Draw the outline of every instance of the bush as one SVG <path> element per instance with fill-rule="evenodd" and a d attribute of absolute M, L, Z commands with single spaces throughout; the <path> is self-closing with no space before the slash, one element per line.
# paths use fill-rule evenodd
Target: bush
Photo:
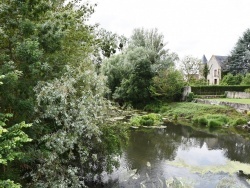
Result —
<path fill-rule="evenodd" d="M 244 90 L 246 93 L 250 93 L 250 88 L 248 88 Z"/>
<path fill-rule="evenodd" d="M 220 85 L 240 85 L 242 81 L 243 77 L 243 76 L 239 74 L 235 75 L 232 75 L 231 73 L 227 73 L 229 74 L 225 75 L 221 81 Z"/>
<path fill-rule="evenodd" d="M 132 118 L 131 119 L 130 121 L 131 125 L 136 126 L 152 126 L 160 124 L 162 120 L 161 116 L 158 114 L 150 113 L 152 114 L 149 114 L 141 116 L 136 116 Z"/>
<path fill-rule="evenodd" d="M 239 118 L 235 120 L 232 124 L 233 126 L 246 124 L 247 122 L 245 119 Z"/>
<path fill-rule="evenodd" d="M 224 124 L 223 123 L 216 119 L 212 119 L 208 121 L 208 127 L 211 128 L 215 128 L 220 127 Z"/>
<path fill-rule="evenodd" d="M 208 120 L 204 117 L 202 117 L 198 119 L 198 124 L 202 126 L 206 126 L 208 124 Z"/>
<path fill-rule="evenodd" d="M 196 124 L 200 125 L 201 126 L 207 126 L 211 128 L 219 127 L 227 123 L 228 122 L 228 118 L 226 116 L 222 115 L 205 115 L 207 116 L 202 116 L 195 119 L 193 123 Z"/>
<path fill-rule="evenodd" d="M 174 69 L 174 68 L 170 68 L 168 69 L 159 71 L 157 75 L 152 79 L 152 84 L 150 88 L 151 95 L 155 98 L 158 99 L 162 99 L 170 101 L 180 101 L 182 93 L 182 89 L 184 86 L 184 81 L 183 76 L 180 71 Z"/>
<path fill-rule="evenodd" d="M 191 86 L 191 91 L 196 95 L 224 95 L 225 93 L 225 91 L 237 91 L 242 92 L 246 89 L 250 88 L 249 84 L 248 86 L 221 86 L 215 85 L 211 85 L 209 86 Z"/>
<path fill-rule="evenodd" d="M 190 92 L 187 97 L 187 101 L 189 102 L 193 101 L 194 97 L 194 93 L 192 92 Z"/>

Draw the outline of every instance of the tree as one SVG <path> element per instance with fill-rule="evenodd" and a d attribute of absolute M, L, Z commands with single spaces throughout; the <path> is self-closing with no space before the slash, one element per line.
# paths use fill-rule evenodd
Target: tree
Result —
<path fill-rule="evenodd" d="M 69 62 L 77 67 L 81 59 L 94 50 L 94 35 L 90 33 L 92 28 L 83 24 L 87 18 L 93 11 L 93 6 L 84 4 L 78 7 L 72 2 L 65 3 L 61 0 L 50 1 L 50 0 L 33 1 L 23 0 L 25 1 L 14 0 L 10 1 L 4 1 L 1 3 L 0 14 L 0 34 L 0 74 L 6 75 L 14 71 L 20 71 L 19 79 L 14 81 L 13 84 L 6 84 L 1 87 L 1 95 L 0 100 L 3 110 L 14 114 L 12 122 L 19 122 L 25 120 L 31 123 L 33 116 L 32 116 L 34 105 L 34 93 L 33 89 L 38 81 L 44 81 L 52 79 L 61 75 Z M 10 86 L 13 92 L 8 96 Z"/>
<path fill-rule="evenodd" d="M 161 98 L 166 99 L 171 101 L 175 100 L 179 100 L 182 93 L 182 89 L 184 86 L 184 80 L 182 75 L 179 71 L 174 69 L 175 68 L 168 68 L 170 69 L 160 71 L 158 75 L 154 77 L 152 82 L 153 82 L 151 87 L 150 90 L 153 96 L 157 98 Z"/>
<path fill-rule="evenodd" d="M 150 94 L 149 89 L 150 85 L 153 75 L 151 67 L 151 64 L 147 57 L 147 52 L 144 48 L 140 47 L 127 51 L 124 61 L 124 69 L 126 69 L 126 73 L 124 74 L 119 87 L 117 87 L 113 95 L 114 99 L 115 99 L 122 102 L 130 102 L 133 104 L 144 103 L 148 100 L 150 99 Z"/>
<path fill-rule="evenodd" d="M 39 140 L 40 149 L 37 152 L 37 161 L 39 161 L 39 165 L 33 174 L 34 186 L 46 188 L 53 187 L 84 187 L 88 181 L 94 181 L 96 177 L 104 171 L 111 172 L 113 168 L 118 166 L 118 162 L 116 156 L 120 154 L 121 136 L 126 134 L 122 127 L 115 127 L 108 124 L 107 120 L 111 113 L 110 104 L 103 96 L 105 92 L 104 80 L 89 68 L 87 72 L 84 68 L 78 70 L 68 67 L 68 71 L 59 79 L 55 79 L 49 82 L 40 82 L 35 89 L 37 97 L 37 107 L 36 111 L 38 116 L 34 128 L 41 138 Z"/>
<path fill-rule="evenodd" d="M 243 77 L 241 74 L 238 74 L 234 76 L 233 74 L 229 73 L 228 74 L 224 76 L 220 83 L 220 85 L 240 85 L 242 81 Z"/>
<path fill-rule="evenodd" d="M 165 69 L 170 68 L 168 67 L 174 66 L 175 62 L 179 59 L 177 54 L 173 53 L 170 53 L 168 49 L 165 48 L 166 44 L 164 41 L 164 35 L 160 34 L 157 29 L 153 29 L 147 30 L 143 28 L 139 29 L 138 27 L 136 30 L 135 28 L 129 41 L 129 48 L 142 47 L 147 50 L 148 55 L 148 59 L 152 65 L 152 69 L 153 68 L 155 72 L 164 68 Z"/>
<path fill-rule="evenodd" d="M 237 73 L 244 74 L 245 74 L 250 71 L 250 29 L 247 29 L 243 34 L 243 36 L 239 38 L 237 42 L 228 59 L 228 63 L 226 64 L 226 68 L 228 72 L 233 74 L 234 75 L 239 74 Z"/>
<path fill-rule="evenodd" d="M 12 117 L 12 114 L 4 114 L 0 113 L 0 165 L 4 165 L 5 166 L 10 162 L 16 159 L 18 159 L 22 158 L 23 154 L 20 149 L 23 145 L 24 143 L 29 142 L 32 140 L 28 137 L 28 135 L 21 129 L 26 128 L 31 126 L 31 124 L 27 124 L 24 122 L 19 123 L 11 126 L 6 124 L 7 120 Z M 0 179 L 0 187 L 9 188 L 21 188 L 20 184 L 16 184 L 12 181 L 8 179 L 9 180 L 4 180 Z M 0 76 L 0 80 L 1 79 L 5 76 Z M 0 82 L 0 86 L 4 83 Z"/>
<path fill-rule="evenodd" d="M 181 61 L 181 68 L 185 76 L 187 83 L 190 83 L 192 79 L 198 79 L 195 77 L 199 74 L 199 70 L 201 65 L 201 60 L 198 59 L 191 56 L 185 56 Z"/>
<path fill-rule="evenodd" d="M 247 73 L 243 78 L 241 84 L 242 85 L 250 85 L 250 73 Z"/>

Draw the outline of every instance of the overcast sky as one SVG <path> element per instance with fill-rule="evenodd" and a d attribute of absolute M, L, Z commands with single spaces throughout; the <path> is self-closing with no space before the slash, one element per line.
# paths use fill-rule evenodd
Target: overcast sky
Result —
<path fill-rule="evenodd" d="M 96 12 L 92 15 L 91 22 L 99 23 L 100 27 L 118 34 L 128 37 L 130 36 L 134 28 L 140 28 L 142 27 L 147 29 L 158 28 L 159 32 L 163 34 L 167 43 L 168 43 L 166 47 L 172 51 L 177 53 L 181 58 L 186 55 L 191 55 L 200 59 L 204 53 L 209 61 L 211 55 L 228 55 L 239 38 L 247 28 L 250 28 L 250 0 L 90 0 L 91 3 L 97 3 Z"/>

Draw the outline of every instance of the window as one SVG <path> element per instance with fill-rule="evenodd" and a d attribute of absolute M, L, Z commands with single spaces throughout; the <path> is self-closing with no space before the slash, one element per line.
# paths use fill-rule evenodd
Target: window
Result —
<path fill-rule="evenodd" d="M 214 77 L 215 77 L 219 76 L 217 74 L 217 70 L 214 70 Z"/>

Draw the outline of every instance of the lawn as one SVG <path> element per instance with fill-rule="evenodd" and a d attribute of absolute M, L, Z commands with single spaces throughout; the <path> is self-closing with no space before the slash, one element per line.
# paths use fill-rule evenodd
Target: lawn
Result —
<path fill-rule="evenodd" d="M 238 99 L 224 98 L 220 98 L 216 99 L 211 99 L 213 100 L 222 101 L 234 103 L 249 104 L 250 104 L 250 99 Z"/>

